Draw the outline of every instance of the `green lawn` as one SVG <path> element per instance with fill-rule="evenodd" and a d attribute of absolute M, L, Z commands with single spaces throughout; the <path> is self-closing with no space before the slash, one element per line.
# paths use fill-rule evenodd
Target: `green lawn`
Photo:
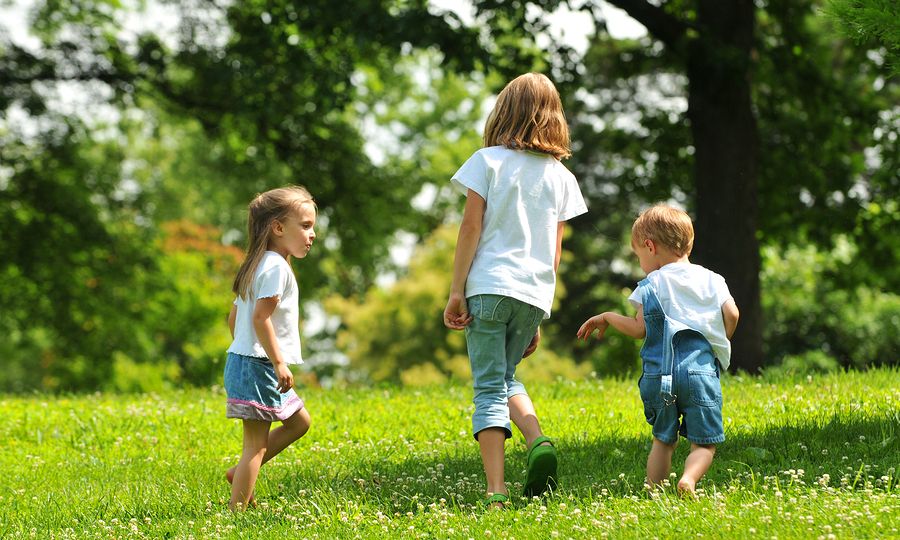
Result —
<path fill-rule="evenodd" d="M 682 501 L 670 491 L 649 495 L 641 489 L 650 436 L 642 415 L 635 380 L 564 382 L 530 388 L 545 430 L 556 439 L 561 459 L 560 491 L 550 500 L 518 500 L 511 511 L 483 513 L 478 506 L 484 484 L 477 447 L 470 434 L 471 390 L 464 385 L 426 389 L 301 390 L 314 420 L 310 433 L 263 469 L 257 489 L 260 508 L 235 516 L 226 509 L 229 490 L 222 473 L 239 458 L 241 434 L 238 421 L 225 420 L 222 389 L 176 392 L 163 395 L 0 396 L 0 538 L 167 537 L 375 538 L 392 537 L 526 538 L 651 537 L 855 538 L 900 536 L 900 371 L 877 371 L 774 380 L 731 376 L 724 379 L 726 436 L 697 501 Z M 520 434 L 507 444 L 507 476 L 512 491 L 520 489 L 525 450 Z M 688 444 L 677 452 L 675 470 L 680 470 Z"/>

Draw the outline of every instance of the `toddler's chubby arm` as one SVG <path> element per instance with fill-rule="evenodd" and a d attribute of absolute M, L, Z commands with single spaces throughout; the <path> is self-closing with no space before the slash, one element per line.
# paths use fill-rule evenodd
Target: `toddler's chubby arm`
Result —
<path fill-rule="evenodd" d="M 597 333 L 597 338 L 601 340 L 607 328 L 611 326 L 624 334 L 636 339 L 643 339 L 646 333 L 643 316 L 642 306 L 639 306 L 635 317 L 633 318 L 612 312 L 604 312 L 589 319 L 581 326 L 577 333 L 577 337 L 586 341 L 596 329 Z"/>
<path fill-rule="evenodd" d="M 729 340 L 731 339 L 735 331 L 739 318 L 739 311 L 733 299 L 730 299 L 722 305 L 722 311 L 726 335 Z"/>
<path fill-rule="evenodd" d="M 485 200 L 473 190 L 469 189 L 461 225 L 459 231 L 454 260 L 453 279 L 451 286 L 450 295 L 443 316 L 444 323 L 449 329 L 462 330 L 471 322 L 472 316 L 468 313 L 465 301 L 465 288 L 468 274 L 479 243 L 486 204 Z"/>

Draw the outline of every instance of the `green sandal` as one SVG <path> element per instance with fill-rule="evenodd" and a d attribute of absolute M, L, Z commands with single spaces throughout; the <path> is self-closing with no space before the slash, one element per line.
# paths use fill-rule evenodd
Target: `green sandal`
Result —
<path fill-rule="evenodd" d="M 485 510 L 501 509 L 505 509 L 509 502 L 509 496 L 505 494 L 498 493 L 494 493 L 482 501 L 482 505 Z M 495 504 L 499 504 L 499 507 L 495 506 Z"/>
<path fill-rule="evenodd" d="M 542 495 L 548 490 L 555 491 L 557 487 L 557 452 L 551 439 L 545 436 L 540 436 L 533 442 L 527 456 L 527 473 L 523 491 L 523 495 L 529 498 Z M 546 446 L 541 446 L 544 442 L 551 443 Z"/>

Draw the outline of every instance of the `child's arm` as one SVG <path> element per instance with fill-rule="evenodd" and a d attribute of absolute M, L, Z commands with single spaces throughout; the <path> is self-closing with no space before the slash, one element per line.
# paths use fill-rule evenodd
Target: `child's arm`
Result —
<path fill-rule="evenodd" d="M 557 232 L 556 249 L 554 263 L 554 272 L 558 273 L 559 266 L 561 257 L 561 247 L 565 229 L 565 222 L 563 221 L 558 222 Z"/>
<path fill-rule="evenodd" d="M 257 299 L 253 315 L 253 325 L 258 339 L 274 367 L 278 382 L 278 390 L 283 393 L 289 391 L 293 385 L 293 374 L 282 359 L 281 352 L 277 345 L 276 334 L 270 318 L 280 300 L 277 296 Z"/>
<path fill-rule="evenodd" d="M 730 299 L 722 305 L 722 311 L 726 335 L 729 340 L 731 339 L 735 331 L 739 318 L 739 311 L 733 299 Z"/>
<path fill-rule="evenodd" d="M 646 334 L 643 316 L 642 306 L 639 306 L 635 317 L 631 318 L 614 312 L 604 312 L 587 320 L 580 328 L 577 333 L 577 337 L 586 341 L 594 331 L 598 331 L 597 338 L 601 340 L 608 326 L 612 326 L 624 334 L 636 339 L 643 339 Z"/>
<path fill-rule="evenodd" d="M 235 327 L 237 310 L 237 305 L 232 304 L 230 312 L 227 320 L 230 331 L 232 338 L 234 338 Z"/>
<path fill-rule="evenodd" d="M 479 242 L 482 229 L 482 224 L 486 203 L 484 199 L 470 188 L 467 193 L 466 203 L 458 237 L 454 260 L 453 278 L 448 302 L 443 314 L 445 326 L 455 330 L 461 330 L 471 322 L 472 317 L 468 312 L 465 303 L 465 287 L 469 271 Z"/>

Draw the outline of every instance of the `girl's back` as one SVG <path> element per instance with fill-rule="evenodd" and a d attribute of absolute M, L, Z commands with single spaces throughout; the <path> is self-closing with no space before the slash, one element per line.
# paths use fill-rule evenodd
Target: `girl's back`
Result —
<path fill-rule="evenodd" d="M 512 297 L 540 308 L 549 315 L 556 281 L 554 266 L 556 253 L 558 224 L 587 211 L 574 176 L 555 157 L 537 152 L 513 150 L 502 146 L 491 146 L 477 151 L 453 177 L 453 184 L 465 192 L 470 188 L 485 200 L 485 210 L 480 240 L 467 281 L 466 298 L 478 294 L 499 294 Z"/>

